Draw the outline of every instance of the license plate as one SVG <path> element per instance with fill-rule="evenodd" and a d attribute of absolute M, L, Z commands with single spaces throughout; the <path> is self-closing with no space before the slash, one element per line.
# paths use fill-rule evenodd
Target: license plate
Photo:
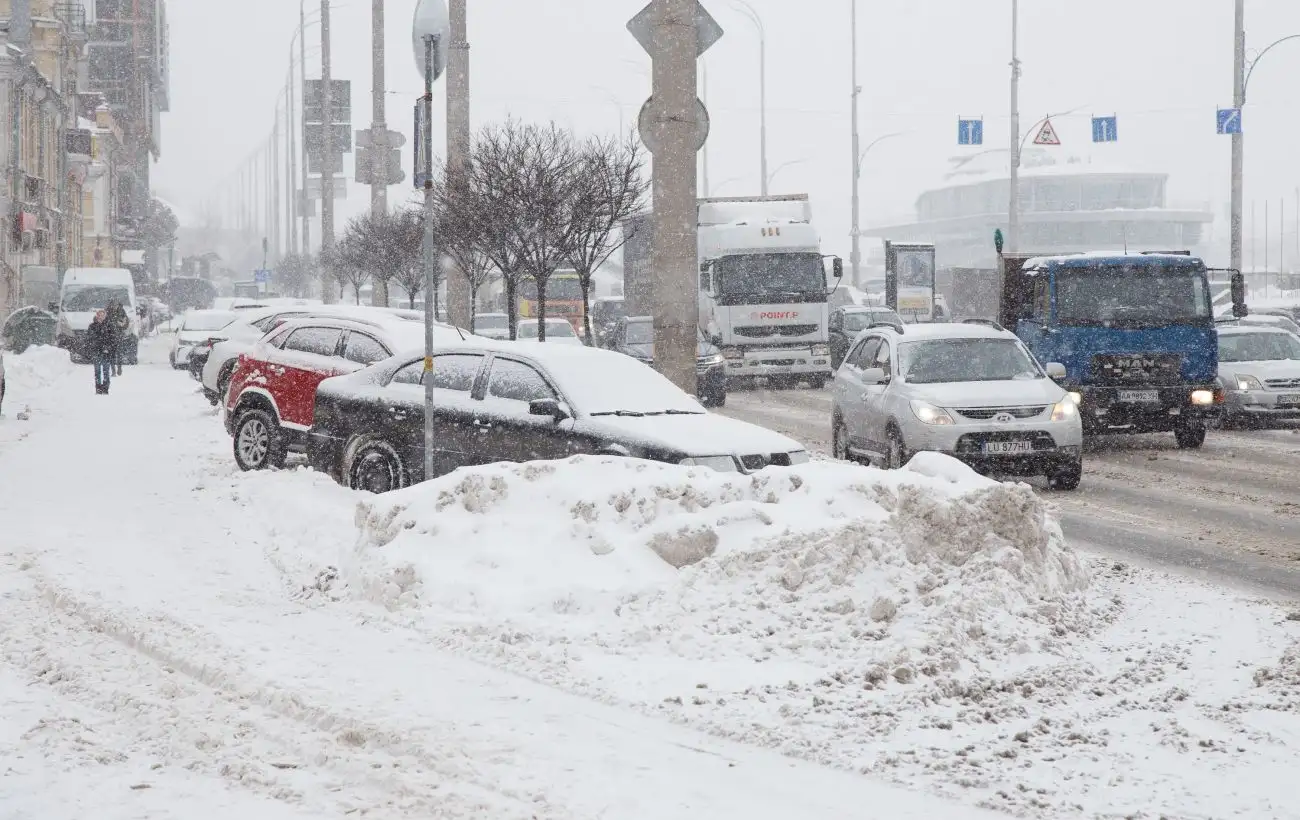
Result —
<path fill-rule="evenodd" d="M 995 441 L 984 443 L 982 449 L 985 454 L 999 455 L 1032 454 L 1033 450 L 1032 442 L 1026 441 Z"/>
<path fill-rule="evenodd" d="M 1157 403 L 1159 400 L 1159 392 L 1156 390 L 1120 390 L 1118 393 L 1118 401 L 1126 403 Z"/>
<path fill-rule="evenodd" d="M 1295 406 L 1300 406 L 1300 394 L 1282 394 L 1277 397 L 1277 404 L 1280 406 L 1286 406 L 1290 407 Z"/>

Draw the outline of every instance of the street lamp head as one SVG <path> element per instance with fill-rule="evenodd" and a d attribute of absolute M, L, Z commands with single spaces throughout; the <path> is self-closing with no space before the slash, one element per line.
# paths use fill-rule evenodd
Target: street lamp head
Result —
<path fill-rule="evenodd" d="M 420 0 L 415 10 L 413 24 L 413 46 L 417 69 L 422 78 L 426 72 L 426 37 L 434 37 L 439 44 L 435 51 L 435 63 L 433 67 L 433 79 L 438 79 L 445 69 L 447 49 L 450 41 L 450 21 L 446 0 Z"/>

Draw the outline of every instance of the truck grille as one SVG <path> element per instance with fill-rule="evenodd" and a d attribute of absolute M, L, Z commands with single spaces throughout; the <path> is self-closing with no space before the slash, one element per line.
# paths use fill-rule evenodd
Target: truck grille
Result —
<path fill-rule="evenodd" d="M 1024 407 L 967 408 L 956 408 L 956 412 L 966 418 L 977 420 L 988 420 L 1002 413 L 1010 414 L 1014 419 L 1026 419 L 1035 417 L 1041 414 L 1046 410 L 1046 406 L 1028 406 Z"/>
<path fill-rule="evenodd" d="M 1266 387 L 1271 390 L 1300 389 L 1300 379 L 1269 379 L 1264 382 Z"/>
<path fill-rule="evenodd" d="M 1176 384 L 1181 381 L 1182 356 L 1176 354 L 1097 354 L 1092 359 L 1092 379 L 1096 385 L 1147 385 Z"/>
<path fill-rule="evenodd" d="M 777 325 L 739 326 L 732 329 L 735 335 L 750 338 L 768 338 L 776 336 L 803 336 L 816 333 L 819 325 L 813 324 L 805 325 Z"/>

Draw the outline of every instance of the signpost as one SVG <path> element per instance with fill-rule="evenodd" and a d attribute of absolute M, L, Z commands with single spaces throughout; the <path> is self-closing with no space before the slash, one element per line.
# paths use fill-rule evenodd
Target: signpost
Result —
<path fill-rule="evenodd" d="M 1104 117 L 1092 117 L 1092 128 L 1093 142 L 1099 143 L 1108 142 L 1116 142 L 1118 138 L 1117 125 L 1117 116 L 1112 115 Z"/>
<path fill-rule="evenodd" d="M 982 119 L 965 119 L 959 118 L 958 139 L 958 145 L 964 145 L 977 146 L 983 144 L 983 123 Z"/>
<path fill-rule="evenodd" d="M 1062 144 L 1050 118 L 1045 119 L 1037 135 L 1033 141 L 1035 145 L 1046 146 L 1058 146 Z"/>

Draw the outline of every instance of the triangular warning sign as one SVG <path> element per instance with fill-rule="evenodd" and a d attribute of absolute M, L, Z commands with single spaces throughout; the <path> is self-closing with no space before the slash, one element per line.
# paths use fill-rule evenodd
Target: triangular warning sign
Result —
<path fill-rule="evenodd" d="M 1045 120 L 1034 141 L 1034 145 L 1042 145 L 1059 146 L 1061 142 L 1050 120 L 1050 119 Z"/>

